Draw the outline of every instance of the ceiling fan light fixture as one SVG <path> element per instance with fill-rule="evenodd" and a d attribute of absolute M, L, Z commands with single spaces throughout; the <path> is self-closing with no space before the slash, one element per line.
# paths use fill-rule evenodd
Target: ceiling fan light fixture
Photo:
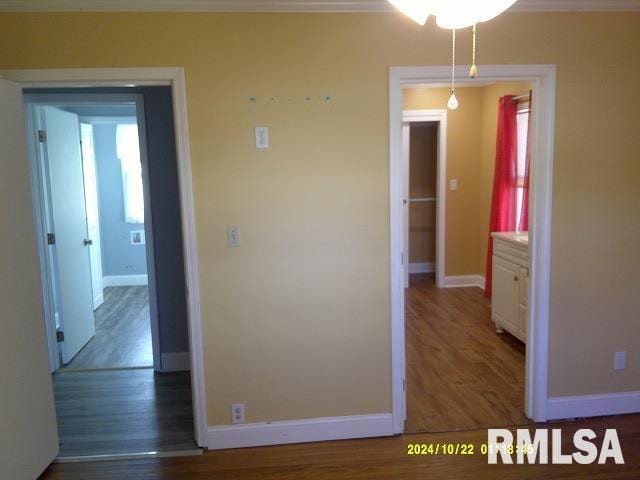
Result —
<path fill-rule="evenodd" d="M 430 3 L 428 0 L 388 0 L 394 7 L 420 25 L 424 25 L 429 17 Z"/>

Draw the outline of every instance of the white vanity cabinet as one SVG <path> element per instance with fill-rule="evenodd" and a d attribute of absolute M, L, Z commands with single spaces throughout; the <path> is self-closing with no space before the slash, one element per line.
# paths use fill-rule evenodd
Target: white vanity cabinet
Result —
<path fill-rule="evenodd" d="M 493 243 L 492 303 L 492 318 L 498 332 L 507 331 L 525 343 L 527 339 L 529 272 L 528 233 L 522 233 L 506 232 L 504 233 L 492 233 Z"/>

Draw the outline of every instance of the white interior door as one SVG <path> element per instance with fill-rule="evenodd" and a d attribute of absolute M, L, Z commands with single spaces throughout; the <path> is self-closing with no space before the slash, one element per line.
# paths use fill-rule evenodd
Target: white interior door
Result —
<path fill-rule="evenodd" d="M 0 182 L 0 304 L 2 308 L 2 334 L 0 338 L 0 479 L 32 480 L 38 476 L 58 453 L 58 439 L 51 377 L 49 373 L 43 309 L 35 235 L 28 160 L 26 150 L 26 139 L 21 88 L 17 85 L 0 79 Z"/>
<path fill-rule="evenodd" d="M 63 363 L 68 363 L 93 336 L 95 332 L 89 251 L 89 241 L 84 192 L 83 170 L 78 115 L 52 107 L 44 107 L 44 120 L 43 124 L 46 135 L 45 147 L 49 171 L 49 178 L 51 190 L 52 219 L 57 263 L 58 287 L 60 298 L 60 321 L 64 334 Z"/>
<path fill-rule="evenodd" d="M 103 281 L 99 217 L 98 194 L 97 179 L 94 146 L 93 141 L 93 126 L 88 123 L 80 123 L 81 134 L 85 200 L 86 208 L 87 226 L 89 238 L 92 242 L 89 248 L 91 275 L 91 280 L 93 299 L 93 310 L 97 309 L 104 301 L 103 290 Z"/>

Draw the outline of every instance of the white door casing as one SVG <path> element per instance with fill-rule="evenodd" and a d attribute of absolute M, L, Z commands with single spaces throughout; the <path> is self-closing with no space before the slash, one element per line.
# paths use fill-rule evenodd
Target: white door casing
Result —
<path fill-rule="evenodd" d="M 104 301 L 103 288 L 103 279 L 101 249 L 101 241 L 99 219 L 98 189 L 95 156 L 93 140 L 93 126 L 88 123 L 80 123 L 80 132 L 82 144 L 82 156 L 84 184 L 88 237 L 92 242 L 89 248 L 93 302 L 93 310 L 97 309 Z"/>
<path fill-rule="evenodd" d="M 95 324 L 93 312 L 93 296 L 91 286 L 91 272 L 88 243 L 87 220 L 85 205 L 83 170 L 80 141 L 79 119 L 77 115 L 54 107 L 42 107 L 44 120 L 43 124 L 46 135 L 45 147 L 51 191 L 52 217 L 51 231 L 55 234 L 56 268 L 60 301 L 60 319 L 64 334 L 63 363 L 68 363 L 95 334 Z"/>
<path fill-rule="evenodd" d="M 0 79 L 0 180 L 0 244 L 0 303 L 2 307 L 2 333 L 0 343 L 0 479 L 32 480 L 40 475 L 58 453 L 58 441 L 52 382 L 49 372 L 43 316 L 43 308 L 31 197 L 31 184 L 26 147 L 26 138 L 21 86 Z"/>
<path fill-rule="evenodd" d="M 464 79 L 459 85 L 469 85 L 481 82 L 515 81 L 526 80 L 532 82 L 534 92 L 532 109 L 537 112 L 532 127 L 532 157 L 536 167 L 531 172 L 530 203 L 530 261 L 528 305 L 529 311 L 528 319 L 525 391 L 525 412 L 528 418 L 538 422 L 547 420 L 548 391 L 549 301 L 552 191 L 553 177 L 556 71 L 555 65 L 480 65 L 479 70 L 483 74 L 476 80 Z M 403 88 L 408 85 L 424 84 L 441 85 L 451 78 L 451 66 L 419 66 L 415 67 L 391 67 L 389 73 L 389 153 L 390 267 L 391 324 L 392 376 L 392 405 L 393 429 L 395 433 L 403 433 L 406 410 L 405 377 L 404 272 L 400 259 L 404 247 L 403 236 L 403 173 L 402 150 Z M 467 76 L 469 65 L 456 66 L 456 77 L 463 79 Z"/>
<path fill-rule="evenodd" d="M 184 67 L 141 67 L 139 68 L 99 68 L 0 70 L 0 76 L 20 83 L 21 88 L 34 87 L 70 87 L 89 86 L 100 87 L 142 85 L 171 86 L 172 92 L 177 154 L 181 201 L 182 225 L 184 244 L 189 332 L 191 376 L 193 399 L 194 422 L 197 444 L 204 447 L 208 442 L 208 427 L 206 407 L 202 329 L 200 306 L 200 291 L 194 205 L 187 110 L 186 85 Z M 51 310 L 50 292 L 43 298 L 49 305 L 44 315 Z M 41 271 L 46 271 L 47 265 L 42 262 Z M 45 258 L 46 254 L 43 248 L 40 257 Z M 46 285 L 41 284 L 42 289 L 47 290 Z M 39 221 L 36 228 L 41 229 Z"/>

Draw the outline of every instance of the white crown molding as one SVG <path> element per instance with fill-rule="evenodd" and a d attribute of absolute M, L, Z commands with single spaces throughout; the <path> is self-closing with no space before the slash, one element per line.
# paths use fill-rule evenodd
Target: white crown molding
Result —
<path fill-rule="evenodd" d="M 0 0 L 0 12 L 90 12 L 113 11 L 125 12 L 129 11 L 208 12 L 323 12 L 327 13 L 352 12 L 391 12 L 394 8 L 385 0 Z M 508 11 L 529 13 L 542 12 L 640 12 L 640 0 L 520 0 Z"/>

